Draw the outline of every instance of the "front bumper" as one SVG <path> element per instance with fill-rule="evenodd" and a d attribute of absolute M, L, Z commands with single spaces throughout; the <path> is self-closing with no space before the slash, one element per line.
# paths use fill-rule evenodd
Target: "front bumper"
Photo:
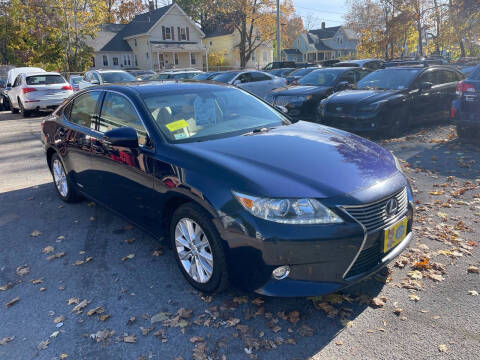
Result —
<path fill-rule="evenodd" d="M 387 122 L 381 121 L 377 113 L 354 115 L 325 113 L 321 117 L 321 123 L 328 126 L 359 134 L 367 134 L 376 133 L 380 131 L 384 131 L 388 126 Z"/>
<path fill-rule="evenodd" d="M 383 253 L 383 243 L 384 231 L 382 227 L 371 230 L 367 232 L 366 228 L 340 207 L 336 208 L 336 212 L 344 218 L 344 223 L 328 225 L 291 225 L 275 223 L 256 218 L 245 212 L 233 217 L 228 216 L 221 218 L 220 235 L 228 245 L 228 261 L 231 278 L 233 283 L 247 290 L 266 295 L 287 297 L 300 296 L 315 296 L 329 293 L 350 286 L 378 271 L 404 250 L 412 238 L 413 200 L 411 192 L 407 190 L 408 197 L 406 209 L 390 219 L 395 222 L 407 216 L 408 220 L 407 235 L 403 241 L 387 253 Z M 284 265 L 290 266 L 290 274 L 284 280 L 277 280 L 272 277 L 272 272 L 276 267 Z M 339 203 L 337 199 L 326 205 L 333 210 L 333 203 Z M 393 195 L 380 196 L 376 199 L 386 199 Z M 366 203 L 365 196 L 360 201 Z M 365 194 L 370 191 L 365 189 Z"/>

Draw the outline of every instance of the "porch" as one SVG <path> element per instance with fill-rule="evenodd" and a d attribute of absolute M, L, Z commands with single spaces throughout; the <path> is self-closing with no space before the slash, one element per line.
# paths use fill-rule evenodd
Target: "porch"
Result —
<path fill-rule="evenodd" d="M 183 42 L 179 44 L 172 44 L 170 41 L 169 44 L 152 42 L 152 52 L 153 68 L 155 71 L 159 71 L 178 68 L 182 69 L 185 68 L 196 68 L 200 70 L 208 69 L 208 61 L 207 50 L 202 44 L 195 43 L 187 44 Z M 204 59 L 206 59 L 207 62 L 204 67 Z"/>

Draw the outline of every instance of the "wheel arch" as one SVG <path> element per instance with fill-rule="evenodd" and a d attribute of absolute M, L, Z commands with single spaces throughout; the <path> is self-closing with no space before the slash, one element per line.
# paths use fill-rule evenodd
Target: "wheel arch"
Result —
<path fill-rule="evenodd" d="M 46 156 L 47 164 L 50 170 L 51 171 L 52 171 L 51 166 L 51 160 L 54 154 L 58 154 L 56 150 L 52 147 L 48 147 L 47 151 L 46 152 Z"/>

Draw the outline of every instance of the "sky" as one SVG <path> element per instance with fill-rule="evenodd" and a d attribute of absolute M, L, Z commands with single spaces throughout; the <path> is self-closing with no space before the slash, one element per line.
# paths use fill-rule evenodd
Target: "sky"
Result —
<path fill-rule="evenodd" d="M 326 24 L 326 26 L 335 26 L 342 25 L 344 22 L 343 15 L 347 12 L 346 1 L 344 0 L 293 0 L 296 12 L 298 14 L 304 19 L 304 24 L 309 17 L 315 20 L 315 27 L 320 27 L 323 20 Z"/>

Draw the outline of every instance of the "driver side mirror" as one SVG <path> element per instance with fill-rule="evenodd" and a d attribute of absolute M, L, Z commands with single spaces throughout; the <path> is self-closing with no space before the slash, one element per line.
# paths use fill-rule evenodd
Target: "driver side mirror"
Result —
<path fill-rule="evenodd" d="M 242 83 L 242 81 L 238 79 L 234 81 L 233 84 L 234 85 L 236 86 Z"/>
<path fill-rule="evenodd" d="M 104 133 L 103 139 L 106 144 L 112 146 L 127 147 L 125 148 L 135 149 L 139 147 L 138 136 L 136 130 L 130 127 L 120 127 L 108 131 Z"/>
<path fill-rule="evenodd" d="M 350 83 L 346 81 L 341 81 L 343 82 L 339 82 L 336 87 L 336 91 L 345 90 L 351 88 L 351 87 Z"/>
<path fill-rule="evenodd" d="M 419 90 L 427 90 L 432 88 L 433 84 L 430 82 L 423 82 L 419 84 Z"/>

